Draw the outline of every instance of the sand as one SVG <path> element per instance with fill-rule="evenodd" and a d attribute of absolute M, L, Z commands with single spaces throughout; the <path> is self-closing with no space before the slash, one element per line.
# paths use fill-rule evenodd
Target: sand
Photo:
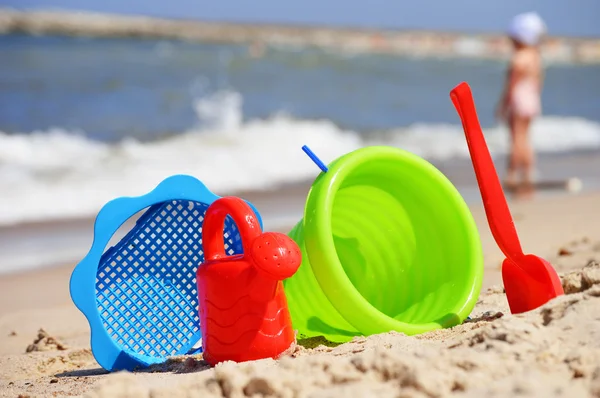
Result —
<path fill-rule="evenodd" d="M 89 347 L 89 329 L 85 319 L 71 303 L 68 294 L 68 280 L 73 264 L 0 277 L 0 396 L 13 397 L 81 396 L 92 397 L 241 397 L 245 396 L 310 397 L 363 396 L 392 397 L 439 397 L 452 396 L 479 397 L 537 396 L 600 397 L 600 201 L 600 194 L 592 193 L 578 196 L 546 198 L 510 204 L 524 248 L 551 261 L 562 276 L 566 294 L 529 313 L 511 316 L 501 284 L 499 268 L 503 257 L 491 238 L 482 209 L 478 205 L 472 208 L 481 233 L 486 265 L 484 288 L 470 320 L 453 328 L 410 337 L 395 332 L 356 338 L 352 342 L 334 347 L 318 346 L 312 349 L 300 347 L 277 361 L 270 359 L 240 364 L 225 363 L 211 369 L 198 357 L 176 358 L 165 364 L 140 372 L 106 374 L 95 361 Z"/>

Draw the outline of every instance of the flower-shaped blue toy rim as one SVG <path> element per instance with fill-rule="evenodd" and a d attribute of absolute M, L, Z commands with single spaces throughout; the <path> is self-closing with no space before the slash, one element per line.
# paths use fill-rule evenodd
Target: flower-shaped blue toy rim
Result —
<path fill-rule="evenodd" d="M 209 205 L 220 197 L 213 193 L 200 181 L 192 176 L 184 175 L 175 175 L 165 179 L 152 191 L 144 195 L 136 197 L 123 197 L 115 199 L 105 204 L 96 217 L 94 228 L 94 238 L 90 250 L 80 263 L 74 268 L 70 281 L 70 289 L 71 297 L 74 303 L 87 319 L 90 326 L 92 351 L 97 362 L 105 369 L 109 371 L 122 369 L 131 370 L 137 367 L 150 365 L 163 362 L 167 359 L 140 355 L 132 356 L 124 352 L 111 338 L 104 327 L 97 308 L 96 297 L 96 276 L 100 260 L 108 243 L 117 230 L 131 217 L 140 211 L 155 204 L 175 200 L 184 200 L 202 203 Z M 261 216 L 252 204 L 248 202 L 258 218 L 261 228 L 263 227 Z M 190 347 L 197 341 L 190 341 Z"/>

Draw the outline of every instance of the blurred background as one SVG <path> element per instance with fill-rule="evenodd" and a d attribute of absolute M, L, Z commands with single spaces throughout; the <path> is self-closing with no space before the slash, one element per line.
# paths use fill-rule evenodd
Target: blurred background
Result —
<path fill-rule="evenodd" d="M 90 248 L 93 218 L 104 203 L 116 197 L 144 194 L 171 174 L 192 174 L 218 194 L 243 193 L 262 211 L 267 228 L 284 228 L 301 219 L 306 191 L 319 171 L 300 149 L 307 143 L 326 163 L 360 146 L 384 144 L 406 149 L 431 161 L 455 183 L 469 204 L 480 201 L 462 129 L 449 97 L 449 91 L 463 80 L 471 85 L 488 144 L 502 176 L 508 145 L 507 128 L 494 119 L 494 109 L 503 84 L 510 46 L 504 34 L 511 17 L 521 12 L 536 11 L 545 19 L 550 37 L 542 47 L 546 70 L 542 115 L 531 128 L 540 176 L 548 181 L 579 177 L 585 190 L 600 188 L 600 13 L 599 0 L 506 0 L 501 2 L 425 0 L 415 2 L 371 0 L 293 1 L 258 0 L 251 2 L 221 1 L 0 0 L 0 241 L 0 273 L 51 262 L 75 260 Z"/>

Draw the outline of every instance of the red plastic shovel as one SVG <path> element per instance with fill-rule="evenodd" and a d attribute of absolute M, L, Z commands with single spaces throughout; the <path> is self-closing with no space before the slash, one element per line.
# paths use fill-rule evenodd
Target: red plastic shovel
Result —
<path fill-rule="evenodd" d="M 502 276 L 510 309 L 513 314 L 532 310 L 544 304 L 550 300 L 564 293 L 560 279 L 558 275 L 549 262 L 533 254 L 524 254 L 495 168 L 481 129 L 469 84 L 463 82 L 453 89 L 450 94 L 451 99 L 461 119 L 488 221 L 494 239 L 506 257 L 502 265 Z"/>

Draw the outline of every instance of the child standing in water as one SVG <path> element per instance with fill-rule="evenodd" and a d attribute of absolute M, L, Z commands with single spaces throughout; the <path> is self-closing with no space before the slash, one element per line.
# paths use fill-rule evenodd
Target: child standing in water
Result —
<path fill-rule="evenodd" d="M 541 113 L 541 93 L 543 77 L 543 69 L 541 57 L 538 46 L 546 30 L 545 24 L 536 13 L 524 13 L 513 18 L 508 31 L 514 49 L 509 66 L 503 93 L 497 108 L 497 116 L 507 122 L 510 130 L 511 143 L 506 182 L 511 185 L 517 184 L 518 173 L 522 173 L 526 183 L 533 183 L 534 154 L 529 135 L 529 131 L 532 120 Z"/>

